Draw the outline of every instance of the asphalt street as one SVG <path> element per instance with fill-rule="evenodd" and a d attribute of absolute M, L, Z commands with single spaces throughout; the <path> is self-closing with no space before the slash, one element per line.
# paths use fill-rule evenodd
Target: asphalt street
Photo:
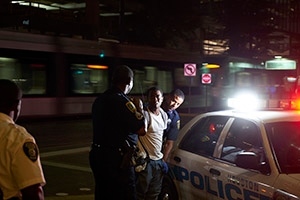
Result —
<path fill-rule="evenodd" d="M 47 183 L 44 187 L 45 197 L 46 200 L 93 200 L 94 188 L 94 182 L 92 173 L 89 166 L 88 155 L 90 148 L 92 133 L 92 123 L 90 118 L 84 117 L 86 118 L 40 119 L 21 119 L 17 122 L 26 128 L 28 132 L 32 134 L 35 138 L 40 150 L 42 165 Z M 182 127 L 192 116 L 190 115 L 181 114 L 181 121 Z"/>
<path fill-rule="evenodd" d="M 46 200 L 92 200 L 94 191 L 94 182 L 91 170 L 89 166 L 88 157 L 92 135 L 92 125 L 90 119 L 84 119 L 55 119 L 31 120 L 21 121 L 20 124 L 24 126 L 35 138 L 39 147 L 41 156 L 41 160 L 45 176 L 47 183 L 44 187 L 45 197 Z"/>

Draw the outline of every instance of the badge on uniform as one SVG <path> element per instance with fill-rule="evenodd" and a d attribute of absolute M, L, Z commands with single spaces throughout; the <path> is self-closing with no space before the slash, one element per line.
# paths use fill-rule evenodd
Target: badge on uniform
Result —
<path fill-rule="evenodd" d="M 23 149 L 23 150 L 25 154 L 31 161 L 35 162 L 37 160 L 38 156 L 38 149 L 36 144 L 32 142 L 26 142 L 25 144 L 24 142 Z"/>

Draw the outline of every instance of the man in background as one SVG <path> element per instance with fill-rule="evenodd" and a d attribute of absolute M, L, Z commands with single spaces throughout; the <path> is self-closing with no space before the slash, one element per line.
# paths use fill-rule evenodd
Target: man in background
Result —
<path fill-rule="evenodd" d="M 28 133 L 24 127 L 20 126 L 15 123 L 19 116 L 21 105 L 22 92 L 18 86 L 12 81 L 4 79 L 0 79 L 0 155 L 0 199 L 19 200 L 19 199 L 26 200 L 44 200 L 44 194 L 42 186 L 46 184 L 40 160 L 39 150 L 34 138 Z M 1 193 L 3 197 L 1 199 Z"/>
<path fill-rule="evenodd" d="M 167 114 L 169 119 L 168 122 L 168 126 L 166 130 L 164 132 L 164 137 L 163 156 L 164 154 L 163 159 L 165 162 L 169 156 L 169 154 L 173 147 L 174 141 L 177 139 L 180 128 L 180 117 L 177 111 L 176 110 L 184 101 L 185 97 L 184 92 L 179 89 L 175 89 L 168 94 L 163 103 L 162 107 Z"/>

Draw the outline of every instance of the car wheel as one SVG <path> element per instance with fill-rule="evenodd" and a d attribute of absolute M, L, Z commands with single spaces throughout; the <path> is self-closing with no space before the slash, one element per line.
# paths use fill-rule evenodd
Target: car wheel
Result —
<path fill-rule="evenodd" d="M 161 192 L 158 199 L 161 200 L 178 200 L 178 196 L 176 188 L 172 180 L 169 175 L 164 175 L 162 183 L 162 187 Z"/>

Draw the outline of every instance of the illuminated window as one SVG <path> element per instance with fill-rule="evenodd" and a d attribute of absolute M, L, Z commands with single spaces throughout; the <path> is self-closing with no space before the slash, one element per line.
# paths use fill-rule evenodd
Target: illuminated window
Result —
<path fill-rule="evenodd" d="M 72 64 L 71 70 L 72 80 L 72 92 L 76 94 L 88 94 L 101 93 L 105 91 L 108 87 L 108 67 L 106 66 L 95 65 L 77 64 Z"/>
<path fill-rule="evenodd" d="M 44 63 L 34 63 L 22 62 L 19 60 L 14 58 L 0 57 L 0 78 L 4 79 L 8 79 L 14 81 L 22 90 L 24 95 L 36 95 L 45 94 L 46 92 L 46 71 L 45 69 L 46 67 Z"/>

